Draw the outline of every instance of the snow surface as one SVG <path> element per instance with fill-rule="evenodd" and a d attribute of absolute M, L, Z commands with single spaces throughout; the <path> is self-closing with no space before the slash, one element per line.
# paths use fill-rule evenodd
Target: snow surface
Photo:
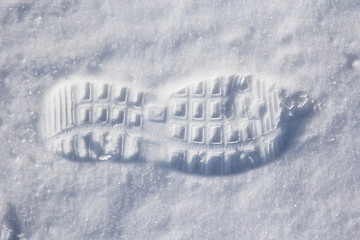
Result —
<path fill-rule="evenodd" d="M 10 203 L 16 207 L 24 238 L 29 239 L 360 239 L 359 113 L 360 103 L 360 2 L 356 0 L 286 1 L 214 1 L 127 1 L 103 0 L 33 1 L 1 0 L 0 5 L 0 188 L 0 204 Z M 45 151 L 40 132 L 41 102 L 47 90 L 65 77 L 78 74 L 101 79 L 106 77 L 129 84 L 140 85 L 154 91 L 164 86 L 175 85 L 199 75 L 219 76 L 225 73 L 250 74 L 270 79 L 279 87 L 292 91 L 305 91 L 317 102 L 315 114 L 302 120 L 302 127 L 296 131 L 285 153 L 272 163 L 244 173 L 227 176 L 196 176 L 160 167 L 150 163 L 118 164 L 107 162 L 92 164 L 70 162 Z"/>

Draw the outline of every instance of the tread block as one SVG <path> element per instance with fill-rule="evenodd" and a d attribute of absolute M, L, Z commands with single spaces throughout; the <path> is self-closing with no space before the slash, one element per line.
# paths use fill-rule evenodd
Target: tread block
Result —
<path fill-rule="evenodd" d="M 206 159 L 206 153 L 202 152 L 195 152 L 193 153 L 189 153 L 189 172 L 191 173 L 195 173 L 199 174 L 204 173 L 206 165 L 205 163 Z"/>
<path fill-rule="evenodd" d="M 112 122 L 116 124 L 124 124 L 125 122 L 126 117 L 125 112 L 125 110 L 123 109 L 119 109 L 115 108 L 114 110 L 113 108 L 113 113 Z"/>
<path fill-rule="evenodd" d="M 205 92 L 205 81 L 201 81 L 201 82 L 194 86 L 193 90 L 193 94 L 196 96 L 204 96 Z"/>
<path fill-rule="evenodd" d="M 241 77 L 234 75 L 236 76 L 233 76 L 229 77 L 229 78 L 225 83 L 225 92 L 226 96 L 231 96 L 232 93 L 237 90 L 237 88 L 236 84 L 240 81 L 239 78 Z"/>
<path fill-rule="evenodd" d="M 214 101 L 210 103 L 210 118 L 213 119 L 221 119 L 222 117 L 221 106 L 221 102 L 217 101 Z"/>
<path fill-rule="evenodd" d="M 254 139 L 256 135 L 255 136 L 255 132 L 252 124 L 251 124 L 247 126 L 245 130 L 246 132 L 246 138 L 249 139 Z"/>
<path fill-rule="evenodd" d="M 89 160 L 97 159 L 105 153 L 104 148 L 106 143 L 105 142 L 105 137 L 104 133 L 100 132 L 93 132 L 89 133 L 89 147 L 88 145 L 89 151 Z"/>
<path fill-rule="evenodd" d="M 109 84 L 101 84 L 100 86 L 96 86 L 97 94 L 97 98 L 100 100 L 108 100 L 109 98 Z"/>
<path fill-rule="evenodd" d="M 173 111 L 173 116 L 179 118 L 186 118 L 187 116 L 186 117 L 187 109 L 187 104 L 182 102 L 178 102 L 176 103 L 175 103 Z"/>
<path fill-rule="evenodd" d="M 210 129 L 210 140 L 209 142 L 213 144 L 220 144 L 222 143 L 223 135 L 223 131 L 221 126 L 211 126 Z"/>
<path fill-rule="evenodd" d="M 123 136 L 118 134 L 112 134 L 109 132 L 108 132 L 104 134 L 104 145 L 105 145 L 104 149 L 104 153 L 111 154 L 112 156 L 116 156 L 119 160 L 120 159 L 123 148 Z"/>
<path fill-rule="evenodd" d="M 172 134 L 171 132 L 172 137 L 182 140 L 186 140 L 186 127 L 185 125 L 173 124 L 172 129 Z"/>
<path fill-rule="evenodd" d="M 193 107 L 193 118 L 196 119 L 203 119 L 204 117 L 204 103 L 202 102 L 194 102 Z"/>
<path fill-rule="evenodd" d="M 130 101 L 133 105 L 133 106 L 137 107 L 141 107 L 143 105 L 144 97 L 144 93 L 142 92 L 131 92 L 131 94 L 129 94 L 129 103 Z"/>
<path fill-rule="evenodd" d="M 141 138 L 137 137 L 128 136 L 123 143 L 123 147 L 122 151 L 123 153 L 122 155 L 124 160 L 130 160 L 138 158 L 140 154 L 141 148 Z"/>
<path fill-rule="evenodd" d="M 123 102 L 123 103 L 127 102 L 128 90 L 126 87 L 121 87 L 117 86 L 119 87 L 115 87 L 114 94 L 115 99 L 119 102 Z"/>
<path fill-rule="evenodd" d="M 245 91 L 249 89 L 251 85 L 250 84 L 249 82 L 253 81 L 252 80 L 252 78 L 248 76 L 244 78 L 242 78 L 242 81 L 240 83 L 239 88 L 241 91 Z"/>
<path fill-rule="evenodd" d="M 186 87 L 184 88 L 179 91 L 175 93 L 175 96 L 178 96 L 183 97 L 188 95 L 188 88 Z"/>
<path fill-rule="evenodd" d="M 225 102 L 223 106 L 223 109 L 225 118 L 229 119 L 234 117 L 234 107 L 232 103 L 231 104 L 231 100 L 230 102 L 229 100 Z"/>
<path fill-rule="evenodd" d="M 65 157 L 72 159 L 75 157 L 75 152 L 74 137 L 71 137 L 62 141 L 62 151 Z"/>
<path fill-rule="evenodd" d="M 87 101 L 91 100 L 92 90 L 92 84 L 88 82 L 84 84 L 78 84 L 77 90 L 78 102 L 83 101 Z"/>
<path fill-rule="evenodd" d="M 141 113 L 135 112 L 131 112 L 130 115 L 129 124 L 132 126 L 140 127 L 142 124 L 142 118 Z"/>
<path fill-rule="evenodd" d="M 108 109 L 106 108 L 97 108 L 96 111 L 96 122 L 103 123 L 107 122 L 108 120 Z"/>
<path fill-rule="evenodd" d="M 148 119 L 151 121 L 162 122 L 164 122 L 166 119 L 166 108 L 157 106 L 150 106 L 147 110 Z"/>
<path fill-rule="evenodd" d="M 226 157 L 226 162 L 227 168 L 230 173 L 235 172 L 239 172 L 241 171 L 243 167 L 241 163 L 241 160 L 246 156 L 241 152 L 236 152 L 232 153 L 229 153 Z M 242 158 L 241 157 L 242 155 Z"/>
<path fill-rule="evenodd" d="M 227 129 L 228 137 L 228 142 L 231 143 L 236 143 L 240 141 L 240 133 L 239 128 L 238 130 L 235 126 L 231 125 L 228 125 L 227 127 L 228 131 Z"/>
<path fill-rule="evenodd" d="M 178 170 L 185 171 L 187 170 L 187 151 L 183 151 L 179 150 L 181 151 L 172 151 L 170 154 L 170 166 Z"/>
<path fill-rule="evenodd" d="M 220 152 L 218 155 L 212 155 L 208 157 L 207 164 L 207 174 L 214 175 L 218 175 L 222 173 L 223 173 L 224 169 L 223 168 L 223 156 Z"/>
<path fill-rule="evenodd" d="M 214 79 L 216 80 L 212 80 L 211 83 L 210 94 L 213 95 L 217 96 L 221 95 L 221 81 L 222 83 L 221 79 Z"/>
<path fill-rule="evenodd" d="M 79 160 L 88 160 L 89 156 L 90 144 L 90 136 L 88 135 L 81 135 L 76 137 L 77 147 L 76 146 L 77 151 L 77 155 Z"/>
<path fill-rule="evenodd" d="M 79 117 L 80 123 L 90 123 L 91 120 L 90 109 L 86 108 L 81 108 L 83 109 L 80 109 L 79 113 Z"/>
<path fill-rule="evenodd" d="M 205 133 L 204 131 L 204 127 L 194 126 L 192 129 L 192 141 L 195 143 L 204 143 L 204 137 Z"/>

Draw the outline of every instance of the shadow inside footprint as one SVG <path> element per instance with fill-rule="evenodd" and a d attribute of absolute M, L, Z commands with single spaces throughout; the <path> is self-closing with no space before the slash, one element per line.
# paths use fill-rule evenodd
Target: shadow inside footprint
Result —
<path fill-rule="evenodd" d="M 3 213 L 3 215 L 1 223 L 2 224 L 1 229 L 1 235 L 0 239 L 9 240 L 16 240 L 20 239 L 19 236 L 22 232 L 20 222 L 16 213 L 16 209 L 14 205 L 13 205 L 9 203 L 4 206 Z"/>

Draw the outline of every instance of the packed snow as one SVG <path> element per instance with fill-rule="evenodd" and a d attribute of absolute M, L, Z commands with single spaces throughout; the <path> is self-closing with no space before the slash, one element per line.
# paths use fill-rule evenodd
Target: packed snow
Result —
<path fill-rule="evenodd" d="M 356 0 L 288 1 L 187 1 L 163 1 L 69 0 L 65 1 L 27 0 L 1 0 L 0 5 L 0 209 L 11 208 L 12 219 L 16 219 L 16 233 L 22 239 L 360 239 L 360 166 L 359 162 L 360 52 L 360 2 Z M 180 86 L 208 77 L 214 78 L 230 74 L 250 75 L 273 82 L 278 88 L 293 92 L 306 92 L 314 102 L 311 113 L 300 116 L 284 152 L 275 161 L 245 172 L 221 176 L 204 176 L 186 173 L 147 160 L 127 163 L 104 161 L 88 163 L 70 161 L 47 150 L 41 134 L 43 98 L 51 87 L 75 75 L 98 80 L 109 79 L 125 85 L 144 88 L 155 93 L 164 88 L 178 90 Z M 0 231 L 5 232 L 4 223 Z"/>

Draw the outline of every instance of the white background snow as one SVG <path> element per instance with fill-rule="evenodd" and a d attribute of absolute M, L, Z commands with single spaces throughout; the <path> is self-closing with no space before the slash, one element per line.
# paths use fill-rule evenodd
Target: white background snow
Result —
<path fill-rule="evenodd" d="M 248 0 L 210 1 L 134 1 L 98 0 L 36 1 L 0 0 L 0 204 L 7 202 L 15 204 L 25 239 L 360 239 L 360 121 L 360 2 L 356 0 L 252 1 Z M 72 162 L 46 152 L 40 134 L 41 103 L 46 90 L 63 78 L 76 74 L 91 76 L 100 79 L 104 77 L 156 90 L 196 74 L 207 74 L 216 78 L 224 73 L 250 74 L 274 81 L 278 87 L 293 91 L 305 91 L 316 101 L 317 109 L 312 116 L 304 119 L 303 125 L 291 138 L 291 142 L 284 153 L 274 162 L 241 174 L 226 176 L 196 176 L 157 166 L 149 162 L 138 164 L 118 164 L 111 162 L 88 164 Z"/>

